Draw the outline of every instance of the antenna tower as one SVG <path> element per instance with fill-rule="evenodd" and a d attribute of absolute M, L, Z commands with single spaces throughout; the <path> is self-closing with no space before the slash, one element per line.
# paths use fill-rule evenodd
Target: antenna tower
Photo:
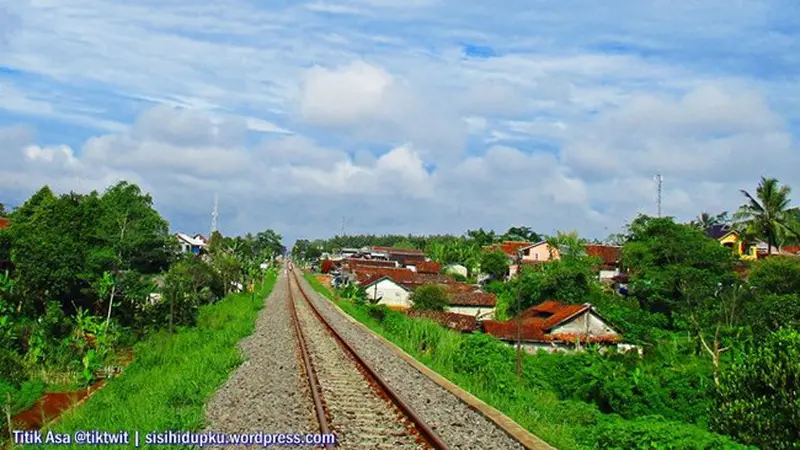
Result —
<path fill-rule="evenodd" d="M 211 233 L 213 236 L 213 233 L 217 231 L 217 222 L 219 214 L 218 211 L 218 194 L 215 193 L 214 200 L 214 205 L 213 210 L 211 216 L 212 216 L 211 229 Z"/>
<path fill-rule="evenodd" d="M 663 179 L 662 175 L 659 173 L 655 175 L 655 179 L 657 183 L 657 216 L 661 218 L 662 212 L 662 183 Z"/>
<path fill-rule="evenodd" d="M 345 236 L 345 216 L 342 216 L 341 223 L 341 236 Z"/>

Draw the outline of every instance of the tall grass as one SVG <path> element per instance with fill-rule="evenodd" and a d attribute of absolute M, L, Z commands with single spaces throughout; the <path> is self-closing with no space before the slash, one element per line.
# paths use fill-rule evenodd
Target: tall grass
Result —
<path fill-rule="evenodd" d="M 316 291 L 332 300 L 347 313 L 371 329 L 394 343 L 425 365 L 508 416 L 531 432 L 559 449 L 622 448 L 717 449 L 742 447 L 729 439 L 709 432 L 700 427 L 677 421 L 666 420 L 661 417 L 644 417 L 633 420 L 626 420 L 615 414 L 603 414 L 594 403 L 560 398 L 551 382 L 561 374 L 551 372 L 558 366 L 552 363 L 558 356 L 546 358 L 530 355 L 523 356 L 523 371 L 525 375 L 520 381 L 516 375 L 515 350 L 484 334 L 466 335 L 444 328 L 429 320 L 412 319 L 404 314 L 386 309 L 361 306 L 335 296 L 332 290 L 323 285 L 311 274 L 306 274 L 306 279 Z M 632 446 L 631 442 L 638 442 L 637 446 Z"/>
<path fill-rule="evenodd" d="M 229 376 L 232 371 L 244 361 L 237 344 L 240 340 L 253 332 L 257 315 L 263 304 L 263 298 L 268 295 L 276 281 L 276 272 L 271 270 L 254 301 L 249 293 L 232 294 L 214 304 L 201 307 L 196 326 L 178 329 L 173 335 L 166 331 L 154 334 L 135 346 L 135 359 L 119 378 L 110 380 L 106 386 L 83 405 L 66 413 L 52 429 L 57 432 L 71 433 L 77 430 L 128 431 L 132 434 L 136 430 L 143 434 L 156 430 L 200 430 L 205 426 L 204 408 L 207 401 Z"/>

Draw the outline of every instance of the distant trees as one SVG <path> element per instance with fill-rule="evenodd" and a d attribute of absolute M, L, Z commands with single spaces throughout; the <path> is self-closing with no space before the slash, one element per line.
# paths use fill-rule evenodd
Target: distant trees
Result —
<path fill-rule="evenodd" d="M 797 238 L 800 234 L 796 228 L 797 218 L 800 213 L 797 207 L 791 207 L 791 188 L 786 185 L 780 185 L 777 179 L 762 177 L 754 196 L 745 190 L 741 190 L 747 201 L 739 209 L 734 217 L 737 222 L 744 226 L 748 233 L 766 240 L 768 247 L 768 253 L 772 254 L 772 249 L 780 244 L 788 237 Z"/>
<path fill-rule="evenodd" d="M 712 226 L 717 225 L 726 224 L 730 222 L 727 211 L 726 211 L 716 215 L 713 215 L 707 212 L 703 212 L 696 218 L 691 221 L 690 225 L 694 226 L 704 231 Z"/>
<path fill-rule="evenodd" d="M 440 311 L 444 311 L 448 303 L 447 292 L 441 286 L 435 285 L 424 285 L 415 289 L 410 298 L 412 304 L 412 308 L 416 310 Z"/>
<path fill-rule="evenodd" d="M 496 280 L 503 280 L 509 272 L 509 263 L 508 256 L 501 250 L 497 249 L 497 250 L 483 252 L 481 259 L 480 265 L 482 272 L 489 275 Z"/>
<path fill-rule="evenodd" d="M 662 313 L 668 316 L 672 322 L 681 321 L 686 324 L 685 320 L 680 317 L 684 307 L 688 306 L 687 296 L 683 289 L 684 284 L 691 286 L 695 295 L 712 296 L 719 283 L 729 281 L 733 276 L 733 257 L 729 249 L 706 237 L 703 231 L 691 226 L 675 223 L 672 218 L 655 218 L 641 215 L 632 221 L 628 228 L 628 241 L 622 251 L 624 264 L 630 269 L 631 279 L 629 284 L 631 293 L 639 302 L 642 308 L 651 312 Z"/>

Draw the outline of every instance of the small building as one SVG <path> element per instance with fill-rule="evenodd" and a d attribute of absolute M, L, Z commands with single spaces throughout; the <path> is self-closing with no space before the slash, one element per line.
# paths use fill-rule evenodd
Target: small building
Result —
<path fill-rule="evenodd" d="M 384 305 L 395 310 L 405 310 L 411 307 L 410 297 L 412 290 L 404 285 L 395 281 L 391 278 L 387 276 L 378 276 L 380 277 L 367 278 L 360 284 L 366 293 L 368 298 L 377 304 Z"/>
<path fill-rule="evenodd" d="M 744 260 L 755 260 L 758 258 L 759 248 L 758 244 L 750 246 L 742 239 L 739 233 L 727 224 L 716 224 L 707 228 L 705 232 L 707 236 L 718 241 L 722 245 L 731 249 L 732 252 Z"/>
<path fill-rule="evenodd" d="M 182 233 L 177 233 L 176 235 L 182 253 L 191 253 L 197 255 L 203 253 L 209 241 L 201 234 L 197 234 L 192 236 Z"/>
<path fill-rule="evenodd" d="M 519 317 L 505 322 L 489 320 L 482 322 L 482 328 L 486 333 L 514 346 L 517 339 L 517 324 L 519 323 L 520 340 L 523 348 L 530 353 L 535 353 L 541 350 L 551 352 L 579 350 L 587 344 L 616 345 L 622 342 L 622 336 L 597 313 L 593 305 L 587 303 L 580 305 L 569 305 L 554 301 L 546 301 L 522 312 Z"/>
<path fill-rule="evenodd" d="M 585 250 L 587 257 L 595 257 L 600 259 L 601 265 L 598 276 L 600 281 L 607 283 L 613 283 L 614 277 L 620 274 L 620 266 L 622 246 L 602 245 L 586 244 Z"/>
<path fill-rule="evenodd" d="M 519 247 L 518 250 L 521 254 L 521 262 L 524 264 L 538 264 L 559 259 L 560 255 L 558 249 L 549 244 L 546 240 L 542 241 L 525 246 Z M 519 269 L 516 264 L 516 254 L 511 256 L 511 264 L 509 268 L 509 275 L 513 276 L 517 274 Z"/>

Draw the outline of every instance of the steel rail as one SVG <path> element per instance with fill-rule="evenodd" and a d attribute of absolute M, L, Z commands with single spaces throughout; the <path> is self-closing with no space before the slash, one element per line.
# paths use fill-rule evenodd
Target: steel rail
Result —
<path fill-rule="evenodd" d="M 345 350 L 374 380 L 387 395 L 392 402 L 411 420 L 424 439 L 437 450 L 449 450 L 449 447 L 441 439 L 414 411 L 388 384 L 352 347 L 341 335 L 322 315 L 305 292 L 293 266 L 290 270 L 297 286 L 302 296 L 310 307 L 314 314 Z"/>
<path fill-rule="evenodd" d="M 298 344 L 305 368 L 311 394 L 314 404 L 321 434 L 329 434 L 330 430 L 327 417 L 321 395 L 321 388 L 314 368 L 311 363 L 305 336 L 299 323 L 299 317 L 295 306 L 294 297 L 292 293 L 291 278 L 287 277 L 289 297 L 294 326 L 296 333 Z M 330 443 L 325 447 L 331 448 Z"/>

